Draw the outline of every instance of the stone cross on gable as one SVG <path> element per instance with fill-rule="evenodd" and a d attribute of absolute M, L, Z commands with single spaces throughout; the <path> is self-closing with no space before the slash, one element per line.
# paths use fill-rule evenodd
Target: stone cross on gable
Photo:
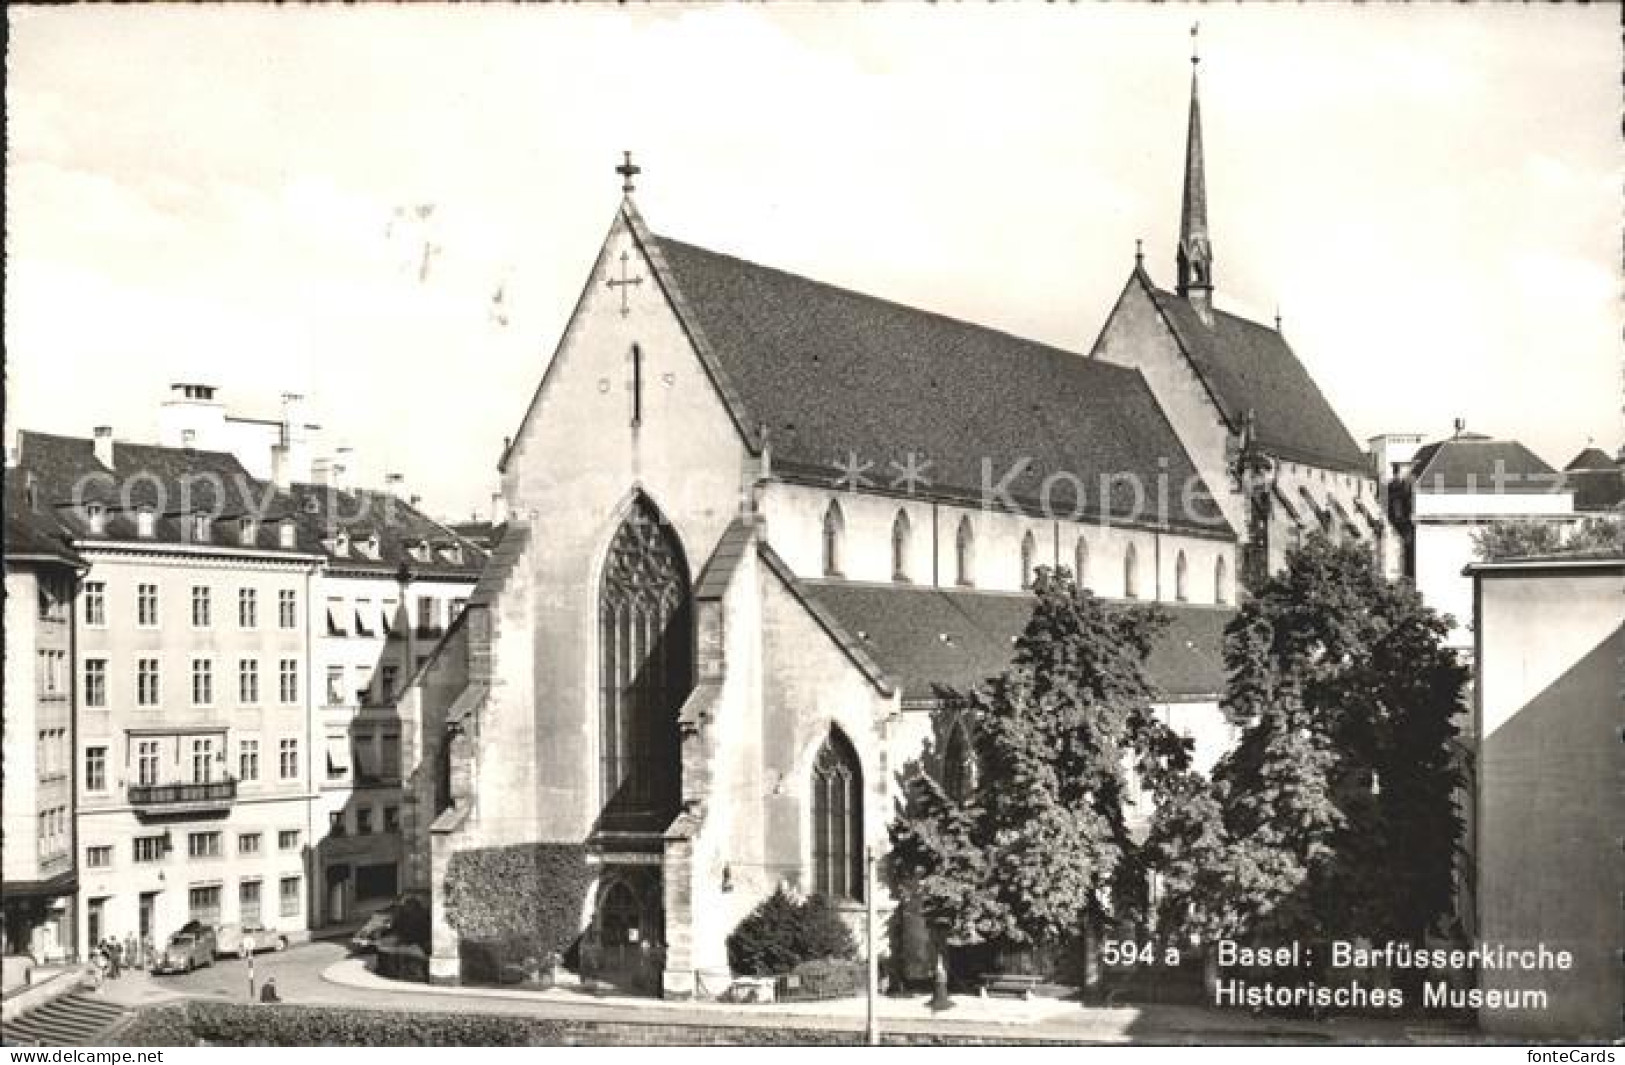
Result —
<path fill-rule="evenodd" d="M 644 279 L 640 276 L 636 277 L 628 277 L 629 253 L 625 251 L 620 254 L 621 275 L 619 279 L 611 278 L 606 283 L 611 289 L 620 288 L 621 292 L 621 303 L 620 312 L 623 317 L 629 316 L 629 307 L 627 299 L 627 288 L 631 286 L 640 285 Z"/>

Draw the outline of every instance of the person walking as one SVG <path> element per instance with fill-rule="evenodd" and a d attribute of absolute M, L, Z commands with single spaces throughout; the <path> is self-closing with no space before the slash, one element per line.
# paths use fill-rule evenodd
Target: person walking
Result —
<path fill-rule="evenodd" d="M 125 938 L 123 946 L 124 961 L 126 966 L 130 968 L 139 968 L 139 962 L 137 951 L 136 939 L 133 933 L 128 933 Z"/>
<path fill-rule="evenodd" d="M 259 1001 L 262 1003 L 279 1003 L 282 1001 L 277 991 L 275 977 L 273 976 L 267 978 L 260 992 Z"/>
<path fill-rule="evenodd" d="M 120 977 L 121 969 L 120 949 L 116 938 L 110 937 L 104 942 L 104 950 L 108 959 L 109 967 L 108 977 L 115 980 Z"/>

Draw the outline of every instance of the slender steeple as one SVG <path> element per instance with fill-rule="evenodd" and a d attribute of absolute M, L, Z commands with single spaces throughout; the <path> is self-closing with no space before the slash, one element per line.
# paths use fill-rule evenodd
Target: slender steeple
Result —
<path fill-rule="evenodd" d="M 1178 294 L 1188 299 L 1205 319 L 1211 318 L 1212 268 L 1212 252 L 1209 240 L 1197 69 L 1200 61 L 1196 49 L 1197 26 L 1192 25 L 1192 76 L 1179 245 L 1177 251 Z"/>

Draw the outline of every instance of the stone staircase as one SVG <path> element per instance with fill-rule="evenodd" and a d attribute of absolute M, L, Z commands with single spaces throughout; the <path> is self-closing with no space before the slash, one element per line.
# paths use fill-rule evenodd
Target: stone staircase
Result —
<path fill-rule="evenodd" d="M 132 1015 L 132 1011 L 90 994 L 74 992 L 62 996 L 5 1023 L 0 1034 L 0 1044 L 8 1046 L 54 1046 L 105 1045 L 108 1037 Z"/>

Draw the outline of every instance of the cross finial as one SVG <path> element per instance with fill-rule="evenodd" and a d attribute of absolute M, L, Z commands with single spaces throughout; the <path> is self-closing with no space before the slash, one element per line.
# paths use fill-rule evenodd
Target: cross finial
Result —
<path fill-rule="evenodd" d="M 1192 23 L 1190 33 L 1192 40 L 1192 54 L 1191 61 L 1194 65 L 1199 64 L 1200 60 L 1198 46 L 1199 22 Z"/>
<path fill-rule="evenodd" d="M 625 151 L 623 154 L 624 162 L 615 168 L 615 172 L 623 177 L 623 193 L 631 194 L 634 190 L 634 178 L 641 173 L 641 168 L 632 161 L 631 151 Z"/>
<path fill-rule="evenodd" d="M 1143 265 L 1143 243 L 1141 238 L 1135 238 L 1135 261 L 1137 266 Z"/>

